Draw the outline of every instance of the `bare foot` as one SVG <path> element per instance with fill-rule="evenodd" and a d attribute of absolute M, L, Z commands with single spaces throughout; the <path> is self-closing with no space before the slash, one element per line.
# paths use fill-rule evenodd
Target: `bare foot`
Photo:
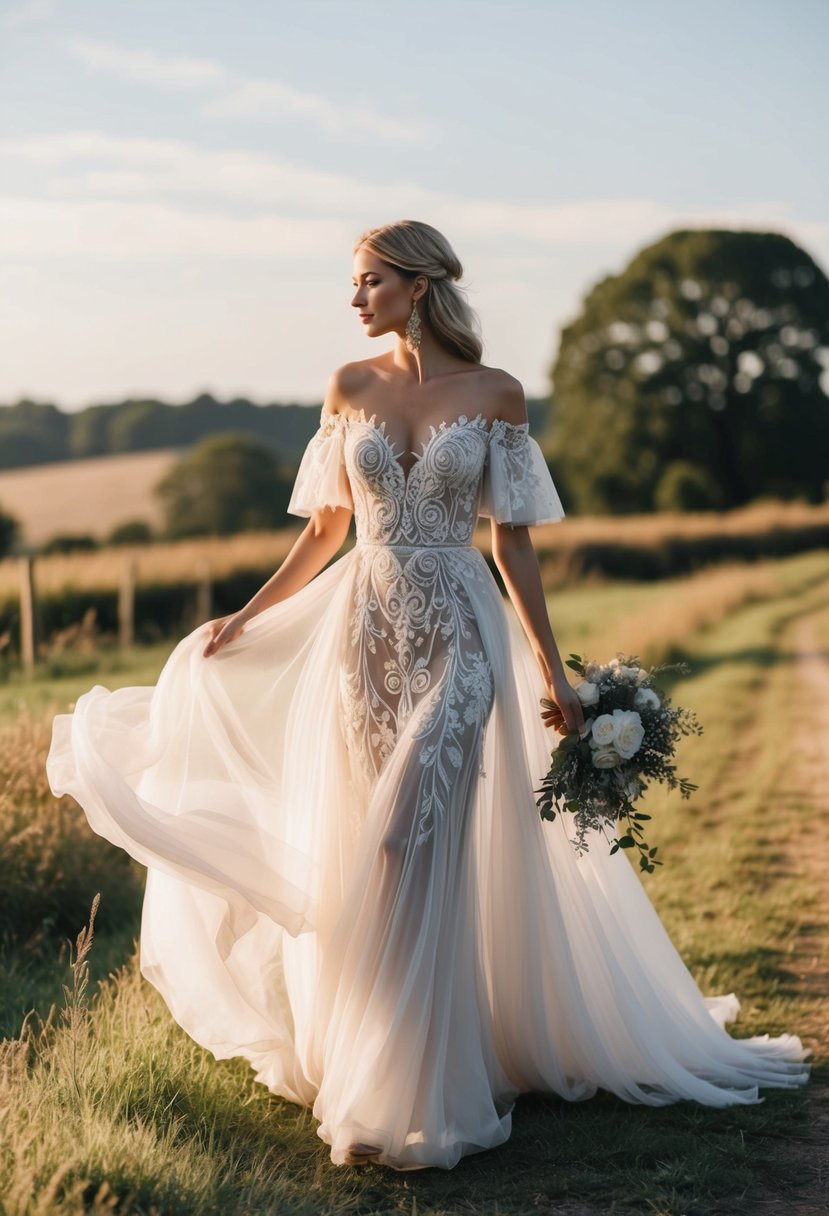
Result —
<path fill-rule="evenodd" d="M 367 1163 L 378 1157 L 382 1151 L 381 1147 L 357 1142 L 350 1145 L 347 1151 L 348 1164 L 360 1164 Z"/>

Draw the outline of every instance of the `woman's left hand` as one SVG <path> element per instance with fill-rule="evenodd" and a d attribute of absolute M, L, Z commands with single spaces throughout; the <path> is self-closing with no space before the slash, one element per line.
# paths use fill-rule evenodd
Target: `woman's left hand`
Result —
<path fill-rule="evenodd" d="M 553 704 L 551 708 L 541 710 L 541 717 L 547 727 L 551 727 L 563 735 L 575 732 L 582 733 L 584 729 L 584 714 L 581 702 L 575 690 L 565 678 L 548 683 L 547 696 Z"/>

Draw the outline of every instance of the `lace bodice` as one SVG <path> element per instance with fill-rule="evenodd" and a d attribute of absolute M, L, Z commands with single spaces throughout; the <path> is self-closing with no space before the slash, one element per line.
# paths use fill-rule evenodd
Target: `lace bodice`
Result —
<path fill-rule="evenodd" d="M 288 510 L 304 516 L 319 508 L 345 506 L 354 509 L 358 542 L 375 545 L 430 547 L 469 545 L 478 514 L 493 516 L 501 523 L 517 525 L 559 521 L 565 514 L 537 442 L 529 434 L 528 425 L 495 420 L 490 426 L 482 414 L 434 427 L 407 473 L 403 468 L 383 424 L 370 417 L 348 418 L 323 411 L 319 428 L 305 450 Z"/>

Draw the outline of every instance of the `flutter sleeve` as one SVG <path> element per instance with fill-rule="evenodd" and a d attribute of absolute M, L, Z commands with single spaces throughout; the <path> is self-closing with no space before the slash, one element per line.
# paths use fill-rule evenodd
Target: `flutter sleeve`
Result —
<path fill-rule="evenodd" d="M 345 464 L 344 448 L 345 438 L 345 421 L 342 417 L 323 410 L 319 427 L 307 445 L 300 464 L 287 510 L 292 514 L 307 517 L 320 508 L 353 507 L 353 501 Z"/>
<path fill-rule="evenodd" d="M 479 514 L 494 518 L 498 523 L 512 525 L 529 525 L 561 521 L 565 512 L 538 443 L 530 436 L 528 423 L 514 424 L 497 419 L 492 424 L 479 504 Z"/>

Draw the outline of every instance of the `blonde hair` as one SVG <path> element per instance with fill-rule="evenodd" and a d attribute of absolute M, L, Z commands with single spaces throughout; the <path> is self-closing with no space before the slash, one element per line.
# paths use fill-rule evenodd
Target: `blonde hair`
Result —
<path fill-rule="evenodd" d="M 413 279 L 420 275 L 428 277 L 429 287 L 422 298 L 423 316 L 443 346 L 463 360 L 475 363 L 480 362 L 482 350 L 478 318 L 468 303 L 464 293 L 456 284 L 463 274 L 463 267 L 446 238 L 434 227 L 420 221 L 403 220 L 367 230 L 355 243 L 354 252 L 363 248 L 385 261 L 404 278 Z"/>

